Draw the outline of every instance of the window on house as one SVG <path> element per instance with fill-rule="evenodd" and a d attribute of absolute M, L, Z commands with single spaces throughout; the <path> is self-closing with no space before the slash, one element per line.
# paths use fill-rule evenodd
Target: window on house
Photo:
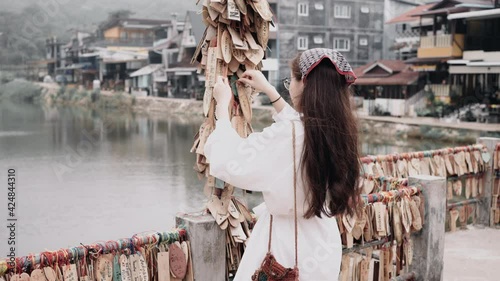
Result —
<path fill-rule="evenodd" d="M 369 13 L 369 7 L 367 6 L 361 6 L 361 13 L 366 13 L 364 14 Z"/>
<path fill-rule="evenodd" d="M 307 50 L 308 48 L 308 38 L 306 37 L 298 37 L 298 50 Z"/>
<path fill-rule="evenodd" d="M 367 46 L 368 44 L 368 39 L 366 38 L 360 38 L 359 41 L 359 45 L 362 46 Z"/>
<path fill-rule="evenodd" d="M 314 42 L 314 44 L 323 44 L 323 37 L 321 36 L 314 36 L 313 40 Z"/>
<path fill-rule="evenodd" d="M 324 10 L 324 5 L 321 3 L 315 3 L 315 5 L 314 5 L 316 10 Z"/>
<path fill-rule="evenodd" d="M 334 38 L 334 49 L 338 50 L 339 51 L 349 51 L 350 49 L 350 42 L 348 38 Z"/>
<path fill-rule="evenodd" d="M 334 12 L 334 17 L 337 18 L 351 18 L 351 6 L 345 5 L 335 5 Z"/>
<path fill-rule="evenodd" d="M 298 15 L 301 16 L 308 16 L 309 14 L 309 7 L 308 3 L 298 3 Z"/>

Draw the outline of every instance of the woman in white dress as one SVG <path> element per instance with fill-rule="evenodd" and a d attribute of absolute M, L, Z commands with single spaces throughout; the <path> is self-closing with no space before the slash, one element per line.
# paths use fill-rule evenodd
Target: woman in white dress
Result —
<path fill-rule="evenodd" d="M 255 226 L 235 277 L 234 281 L 249 281 L 260 266 L 268 251 L 270 214 L 273 218 L 271 252 L 280 264 L 288 268 L 295 267 L 294 194 L 293 176 L 292 121 L 296 124 L 297 201 L 298 225 L 298 267 L 300 280 L 315 281 L 338 280 L 342 254 L 341 239 L 335 215 L 346 212 L 351 214 L 359 199 L 357 184 L 359 171 L 356 120 L 351 110 L 349 86 L 356 78 L 350 66 L 339 52 L 329 49 L 312 49 L 299 54 L 291 63 L 291 78 L 283 82 L 289 90 L 293 106 L 289 105 L 259 71 L 251 70 L 245 72 L 238 82 L 248 85 L 268 95 L 277 113 L 273 115 L 274 123 L 259 133 L 253 133 L 246 139 L 240 137 L 231 126 L 228 108 L 232 95 L 227 79 L 219 77 L 214 89 L 214 97 L 217 101 L 216 112 L 216 128 L 207 140 L 204 149 L 207 160 L 210 164 L 210 174 L 234 186 L 263 193 L 264 201 Z"/>

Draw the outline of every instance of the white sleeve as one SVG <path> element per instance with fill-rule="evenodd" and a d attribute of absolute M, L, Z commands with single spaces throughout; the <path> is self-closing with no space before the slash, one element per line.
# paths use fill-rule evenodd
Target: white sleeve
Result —
<path fill-rule="evenodd" d="M 292 128 L 289 120 L 295 111 L 288 105 L 289 108 L 285 107 L 280 113 L 273 115 L 273 119 L 277 121 L 259 133 L 252 133 L 246 139 L 240 137 L 232 127 L 228 119 L 222 119 L 217 121 L 216 128 L 205 142 L 204 151 L 208 163 L 210 163 L 210 175 L 218 178 L 234 186 L 248 190 L 259 191 L 265 191 L 271 188 L 284 171 L 290 164 L 292 158 L 291 143 Z"/>

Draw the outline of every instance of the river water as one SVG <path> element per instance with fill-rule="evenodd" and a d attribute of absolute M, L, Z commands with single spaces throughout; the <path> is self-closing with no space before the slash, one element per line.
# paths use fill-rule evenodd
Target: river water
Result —
<path fill-rule="evenodd" d="M 150 230 L 167 231 L 172 229 L 176 212 L 201 212 L 205 198 L 202 191 L 202 184 L 193 169 L 195 155 L 189 152 L 201 120 L 176 117 L 151 117 L 109 110 L 99 111 L 73 107 L 61 107 L 45 108 L 31 104 L 0 103 L 0 182 L 1 190 L 0 220 L 7 223 L 7 168 L 15 168 L 17 180 L 16 192 L 17 242 L 17 256 L 96 242 L 130 237 L 134 234 Z M 438 148 L 454 144 L 438 143 L 431 141 L 417 141 L 409 142 L 396 137 L 379 140 L 364 135 L 361 146 L 363 154 L 380 154 Z M 0 225 L 0 257 L 7 256 L 7 228 Z M 258 193 L 245 196 L 252 207 L 262 199 Z M 255 124 L 256 131 L 270 124 Z"/>

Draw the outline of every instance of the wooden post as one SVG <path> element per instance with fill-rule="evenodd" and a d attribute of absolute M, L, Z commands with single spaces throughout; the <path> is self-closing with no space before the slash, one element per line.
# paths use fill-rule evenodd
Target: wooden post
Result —
<path fill-rule="evenodd" d="M 220 281 L 226 279 L 226 237 L 225 233 L 216 223 L 213 217 L 208 214 L 204 215 L 200 214 L 187 214 L 179 213 L 176 217 L 176 225 L 185 227 L 187 231 L 187 237 L 190 242 L 194 276 L 194 281 Z"/>
<path fill-rule="evenodd" d="M 423 219 L 423 227 L 421 231 L 412 235 L 414 246 L 414 250 L 413 261 L 409 271 L 413 272 L 417 275 L 415 280 L 420 281 L 428 280 L 439 281 L 443 280 L 443 270 L 444 248 L 446 209 L 446 178 L 422 175 L 409 178 L 409 186 L 420 186 L 424 195 L 425 209 L 425 215 Z"/>
<path fill-rule="evenodd" d="M 493 226 L 494 213 L 492 215 L 492 190 L 494 182 L 493 167 L 492 165 L 493 161 L 493 154 L 496 144 L 500 142 L 500 138 L 482 137 L 477 139 L 477 144 L 483 144 L 487 147 L 490 154 L 491 158 L 484 176 L 484 192 L 481 197 L 481 201 L 478 205 L 478 223 L 482 224 L 486 226 Z"/>

